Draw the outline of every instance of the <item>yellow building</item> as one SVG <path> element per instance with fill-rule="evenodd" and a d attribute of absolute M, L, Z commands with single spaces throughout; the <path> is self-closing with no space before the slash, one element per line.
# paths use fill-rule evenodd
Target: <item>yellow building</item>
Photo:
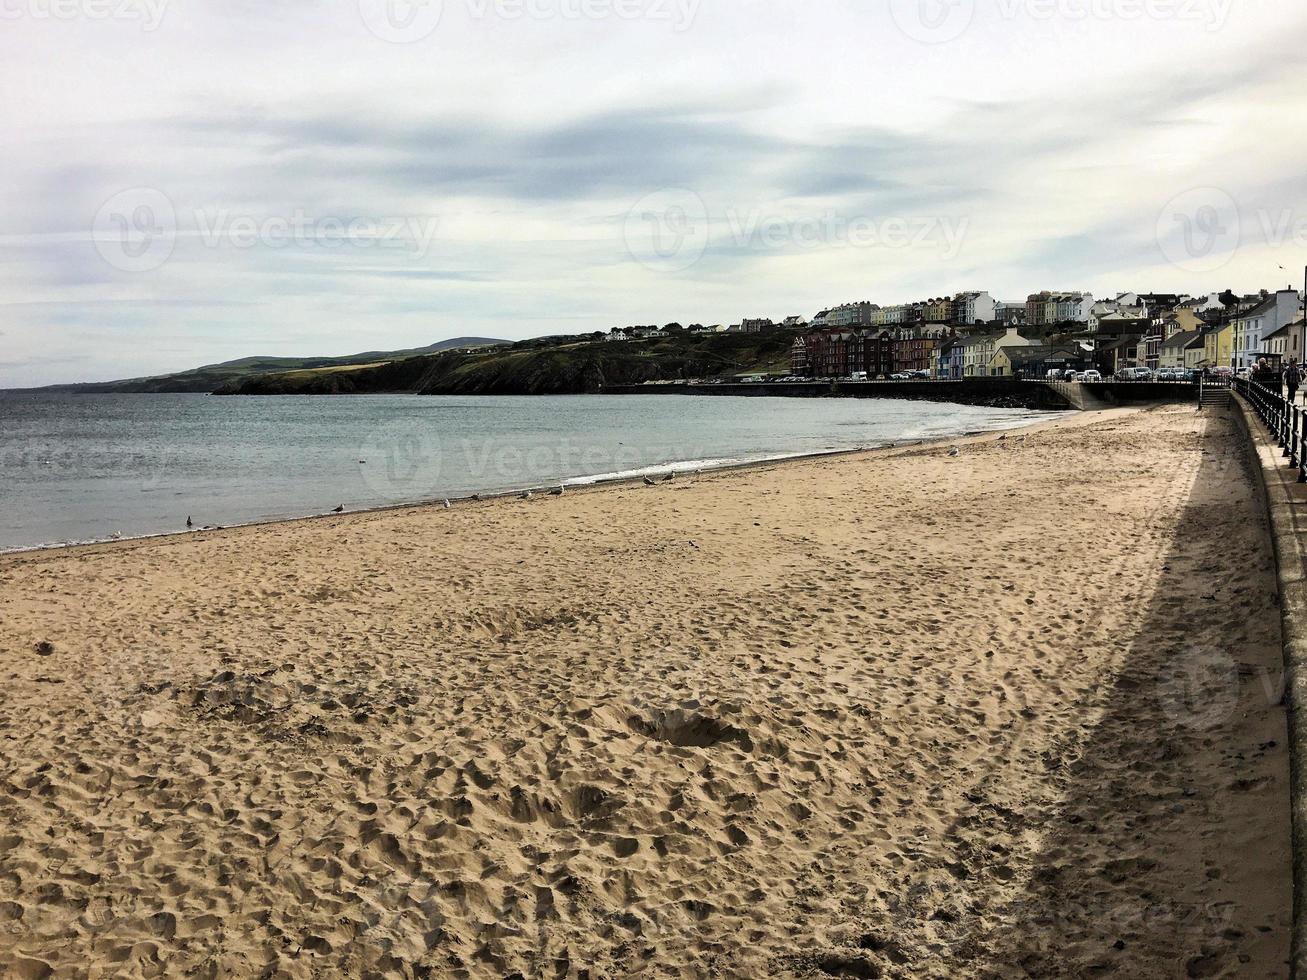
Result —
<path fill-rule="evenodd" d="M 1231 367 L 1233 362 L 1235 326 L 1234 321 L 1213 329 L 1206 335 L 1204 347 L 1204 366 L 1211 367 Z"/>

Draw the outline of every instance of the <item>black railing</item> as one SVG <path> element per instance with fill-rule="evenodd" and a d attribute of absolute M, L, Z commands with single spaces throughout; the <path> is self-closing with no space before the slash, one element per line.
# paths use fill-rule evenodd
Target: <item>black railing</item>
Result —
<path fill-rule="evenodd" d="M 1299 469 L 1299 483 L 1307 483 L 1307 411 L 1285 398 L 1278 387 L 1273 388 L 1252 380 L 1236 379 L 1233 384 L 1234 390 L 1245 399 L 1258 415 L 1276 440 L 1289 467 Z"/>

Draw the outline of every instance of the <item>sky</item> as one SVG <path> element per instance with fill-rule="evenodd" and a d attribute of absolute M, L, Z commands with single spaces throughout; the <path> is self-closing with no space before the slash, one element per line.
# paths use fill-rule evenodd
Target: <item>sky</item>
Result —
<path fill-rule="evenodd" d="M 527 337 L 669 321 L 714 323 L 803 314 L 855 299 L 890 305 L 975 288 L 1012 301 L 1042 289 L 1208 293 L 1301 285 L 1307 257 L 1307 128 L 1303 122 L 1307 5 L 1270 0 L 236 0 L 0 0 L 0 388 L 145 376 L 251 355 L 328 355 L 419 346 L 454 336 Z"/>

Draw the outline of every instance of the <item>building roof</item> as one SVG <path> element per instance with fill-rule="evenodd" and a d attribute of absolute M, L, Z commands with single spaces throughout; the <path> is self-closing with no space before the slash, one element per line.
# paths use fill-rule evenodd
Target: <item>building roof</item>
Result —
<path fill-rule="evenodd" d="M 1195 338 L 1201 338 L 1202 332 L 1196 330 L 1192 331 L 1185 331 L 1175 334 L 1169 339 L 1163 342 L 1161 346 L 1163 349 L 1172 348 L 1187 349 Z"/>
<path fill-rule="evenodd" d="M 1249 319 L 1267 314 L 1278 307 L 1278 296 L 1272 295 L 1249 310 L 1239 315 L 1236 319 Z"/>
<path fill-rule="evenodd" d="M 1009 347 L 1000 349 L 1013 365 L 1040 362 L 1056 358 L 1066 359 L 1071 358 L 1083 358 L 1084 354 L 1081 350 L 1075 347 L 1059 345 L 1037 345 L 1028 347 Z"/>
<path fill-rule="evenodd" d="M 1105 352 L 1130 346 L 1136 346 L 1142 341 L 1142 335 L 1138 334 L 1126 334 L 1106 343 L 1098 345 L 1098 352 Z"/>

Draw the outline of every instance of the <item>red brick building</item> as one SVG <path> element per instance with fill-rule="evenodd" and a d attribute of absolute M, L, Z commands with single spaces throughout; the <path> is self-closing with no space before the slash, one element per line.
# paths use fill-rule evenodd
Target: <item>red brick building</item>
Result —
<path fill-rule="evenodd" d="M 797 344 L 791 355 L 792 373 L 817 377 L 846 377 L 855 373 L 865 372 L 869 377 L 888 376 L 896 371 L 896 340 L 889 331 L 857 330 L 832 328 L 812 332 L 802 338 L 803 350 L 799 352 Z"/>

